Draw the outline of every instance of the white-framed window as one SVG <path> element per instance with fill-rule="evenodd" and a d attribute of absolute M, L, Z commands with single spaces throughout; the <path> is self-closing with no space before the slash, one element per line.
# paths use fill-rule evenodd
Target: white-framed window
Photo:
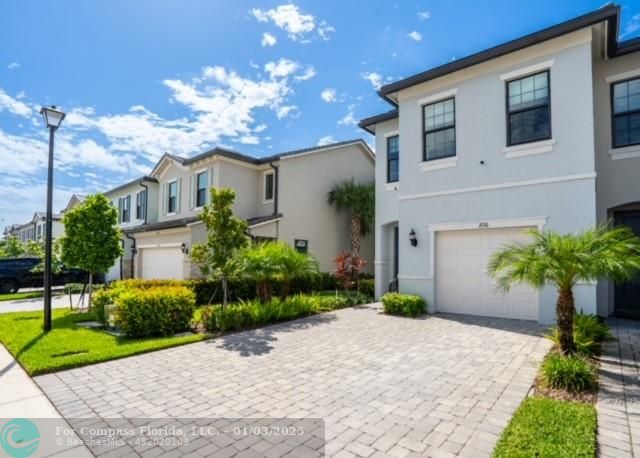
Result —
<path fill-rule="evenodd" d="M 273 171 L 269 171 L 264 173 L 263 200 L 265 203 L 273 201 L 275 193 L 275 175 Z"/>
<path fill-rule="evenodd" d="M 177 181 L 172 181 L 167 184 L 167 213 L 176 213 L 178 206 L 178 185 Z"/>
<path fill-rule="evenodd" d="M 455 114 L 455 98 L 451 97 L 446 99 L 437 101 L 424 105 L 422 109 L 423 121 L 423 161 L 427 161 L 456 156 L 456 137 Z"/>
<path fill-rule="evenodd" d="M 146 190 L 140 190 L 136 195 L 136 220 L 144 220 L 146 215 Z"/>
<path fill-rule="evenodd" d="M 126 223 L 130 222 L 131 195 L 127 195 L 127 196 L 119 198 L 118 203 L 118 207 L 119 223 Z"/>
<path fill-rule="evenodd" d="M 206 206 L 208 185 L 209 179 L 207 170 L 196 174 L 195 183 L 195 207 L 198 208 L 203 207 L 205 204 Z"/>

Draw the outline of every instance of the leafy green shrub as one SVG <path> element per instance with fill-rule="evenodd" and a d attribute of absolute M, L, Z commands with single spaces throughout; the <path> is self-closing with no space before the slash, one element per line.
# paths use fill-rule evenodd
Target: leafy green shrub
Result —
<path fill-rule="evenodd" d="M 602 322 L 600 318 L 595 315 L 579 313 L 574 315 L 573 331 L 575 345 L 578 352 L 588 355 L 599 354 L 601 349 L 601 343 L 605 340 L 611 339 L 612 335 L 607 325 Z M 549 330 L 548 338 L 559 345 L 559 331 L 556 325 Z"/>
<path fill-rule="evenodd" d="M 580 392 L 592 389 L 596 383 L 596 377 L 594 367 L 584 359 L 578 356 L 566 356 L 556 353 L 551 353 L 544 361 L 542 367 L 542 375 L 544 383 L 550 388 L 563 389 L 572 392 Z"/>
<path fill-rule="evenodd" d="M 421 296 L 396 293 L 386 293 L 382 298 L 384 312 L 393 315 L 400 315 L 410 317 L 416 317 L 427 312 L 427 303 Z"/>
<path fill-rule="evenodd" d="M 93 296 L 92 303 L 92 312 L 96 320 L 102 323 L 107 323 L 106 311 L 106 307 L 109 305 L 114 304 L 116 293 L 115 291 L 109 288 L 102 288 L 96 292 Z"/>
<path fill-rule="evenodd" d="M 375 284 L 373 279 L 360 279 L 358 286 L 358 291 L 364 295 L 370 298 L 375 298 Z"/>
<path fill-rule="evenodd" d="M 115 312 L 116 316 L 116 326 L 120 327 L 128 337 L 168 336 L 188 329 L 195 309 L 195 295 L 191 290 L 183 286 L 156 286 L 148 288 L 132 288 L 120 294 L 114 299 L 116 306 Z"/>

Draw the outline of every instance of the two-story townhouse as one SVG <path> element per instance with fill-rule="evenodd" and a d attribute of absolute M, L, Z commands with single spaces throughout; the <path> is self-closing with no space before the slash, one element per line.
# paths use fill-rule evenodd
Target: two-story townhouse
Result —
<path fill-rule="evenodd" d="M 156 222 L 158 218 L 157 206 L 158 198 L 158 180 L 149 176 L 143 176 L 116 187 L 104 193 L 118 211 L 118 224 L 123 231 L 122 245 L 123 249 L 123 254 L 106 274 L 105 279 L 109 281 L 133 277 L 134 267 L 134 259 L 136 252 L 135 239 L 129 235 L 129 231 L 137 227 L 150 223 Z"/>
<path fill-rule="evenodd" d="M 395 107 L 392 111 L 363 120 L 359 125 L 375 135 L 378 158 L 376 166 L 376 293 L 379 297 L 397 280 L 401 291 L 420 294 L 428 300 L 433 311 L 536 320 L 543 323 L 554 322 L 556 292 L 550 286 L 538 291 L 519 285 L 506 294 L 500 293 L 485 271 L 490 255 L 504 243 L 524 239 L 525 228 L 573 232 L 612 220 L 617 224 L 628 224 L 640 235 L 640 94 L 640 39 L 618 42 L 619 7 L 609 4 L 599 10 L 382 87 L 378 93 Z M 615 285 L 602 281 L 576 285 L 576 306 L 586 313 L 640 315 L 640 284 Z"/>
<path fill-rule="evenodd" d="M 206 228 L 199 218 L 202 208 L 209 203 L 211 187 L 235 189 L 234 213 L 248 222 L 250 236 L 256 240 L 283 240 L 300 250 L 313 254 L 318 260 L 322 271 L 333 271 L 333 260 L 339 252 L 349 249 L 349 215 L 344 212 L 339 213 L 327 204 L 327 193 L 336 183 L 353 178 L 359 182 L 373 181 L 374 175 L 374 154 L 363 140 L 354 140 L 258 158 L 220 147 L 189 158 L 168 154 L 164 154 L 146 179 L 154 182 L 152 187 L 148 182 L 148 212 L 146 222 L 132 217 L 137 204 L 136 194 L 141 191 L 139 180 L 123 185 L 107 193 L 118 209 L 126 245 L 121 267 L 116 264 L 108 276 L 109 280 L 121 277 L 188 279 L 199 276 L 199 270 L 188 255 L 192 245 L 206 240 Z M 373 265 L 373 236 L 363 239 L 362 254 Z"/>
<path fill-rule="evenodd" d="M 44 240 L 45 234 L 45 226 L 46 214 L 42 212 L 35 212 L 30 221 L 22 224 L 15 224 L 10 226 L 5 229 L 5 236 L 14 236 L 23 242 Z M 55 239 L 61 236 L 64 232 L 62 221 L 62 214 L 54 213 L 52 219 L 52 237 Z"/>

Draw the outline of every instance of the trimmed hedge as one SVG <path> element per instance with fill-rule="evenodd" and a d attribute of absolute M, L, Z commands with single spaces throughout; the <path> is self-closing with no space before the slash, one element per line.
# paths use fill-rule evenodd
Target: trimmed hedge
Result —
<path fill-rule="evenodd" d="M 195 308 L 195 296 L 193 292 L 184 286 L 157 286 L 148 288 L 131 288 L 118 296 L 115 310 L 116 324 L 128 337 L 170 336 L 179 332 L 188 330 Z"/>
<path fill-rule="evenodd" d="M 373 299 L 375 296 L 375 284 L 374 279 L 368 278 L 364 278 L 359 280 L 358 287 L 358 291 L 364 295 L 368 296 L 368 297 Z"/>
<path fill-rule="evenodd" d="M 427 312 L 427 303 L 421 296 L 396 293 L 386 293 L 382 298 L 384 313 L 392 315 L 399 315 L 409 317 L 416 317 Z"/>
<path fill-rule="evenodd" d="M 235 331 L 252 328 L 275 322 L 288 320 L 300 317 L 360 304 L 368 302 L 368 298 L 361 294 L 333 294 L 295 295 L 287 297 L 284 301 L 275 298 L 268 303 L 261 303 L 257 300 L 243 301 L 237 304 L 232 304 L 223 309 L 220 305 L 207 306 L 203 308 L 201 315 L 201 321 L 208 332 L 221 331 Z"/>

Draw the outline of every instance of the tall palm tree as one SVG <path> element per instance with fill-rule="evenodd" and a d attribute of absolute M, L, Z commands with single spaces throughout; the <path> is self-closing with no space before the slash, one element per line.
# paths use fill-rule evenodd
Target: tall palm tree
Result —
<path fill-rule="evenodd" d="M 501 289 L 508 290 L 513 283 L 526 283 L 536 288 L 541 288 L 548 284 L 554 285 L 558 292 L 556 307 L 556 316 L 561 350 L 565 353 L 572 353 L 575 349 L 573 337 L 573 319 L 575 312 L 573 288 L 578 281 L 594 281 L 604 277 L 619 281 L 629 281 L 640 269 L 640 238 L 636 237 L 628 227 L 619 227 L 611 230 L 605 225 L 575 234 L 560 234 L 550 231 L 531 230 L 532 241 L 507 244 L 494 254 L 489 261 L 488 273 L 496 278 Z"/>
<path fill-rule="evenodd" d="M 358 256 L 360 251 L 361 237 L 366 235 L 370 232 L 374 222 L 375 208 L 375 190 L 373 182 L 361 183 L 356 183 L 353 178 L 338 184 L 328 193 L 328 203 L 335 206 L 338 211 L 345 210 L 351 212 L 351 221 L 350 225 L 351 237 L 351 251 L 354 256 Z"/>

